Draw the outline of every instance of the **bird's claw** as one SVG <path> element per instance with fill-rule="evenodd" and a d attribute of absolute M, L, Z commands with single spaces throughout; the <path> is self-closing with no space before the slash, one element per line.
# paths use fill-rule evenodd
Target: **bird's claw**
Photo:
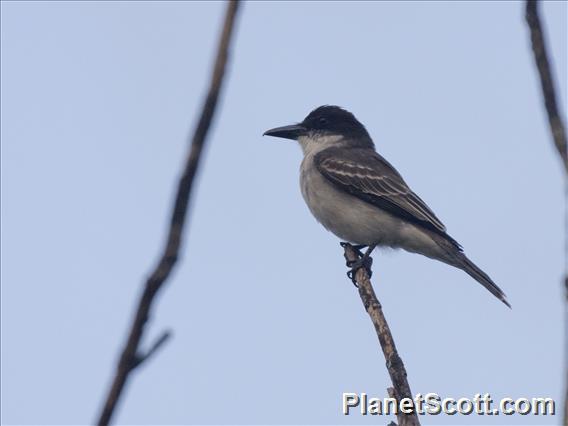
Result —
<path fill-rule="evenodd" d="M 357 256 L 357 260 L 347 260 L 345 265 L 351 269 L 347 273 L 348 277 L 357 288 L 358 286 L 356 279 L 356 273 L 360 268 L 364 268 L 367 273 L 370 279 L 372 275 L 371 265 L 372 267 L 373 260 L 370 256 L 370 254 L 376 246 L 376 245 L 369 246 L 365 245 L 353 245 L 347 242 L 340 242 L 341 247 L 345 248 L 348 247 L 352 248 L 355 252 Z M 368 247 L 367 251 L 363 254 L 362 249 Z"/>
<path fill-rule="evenodd" d="M 372 272 L 371 268 L 373 260 L 370 256 L 364 257 L 366 256 L 361 256 L 360 258 L 354 261 L 347 261 L 346 264 L 347 267 L 351 268 L 347 273 L 348 277 L 357 288 L 358 286 L 356 279 L 356 275 L 357 271 L 361 268 L 365 269 L 370 279 L 372 276 Z"/>

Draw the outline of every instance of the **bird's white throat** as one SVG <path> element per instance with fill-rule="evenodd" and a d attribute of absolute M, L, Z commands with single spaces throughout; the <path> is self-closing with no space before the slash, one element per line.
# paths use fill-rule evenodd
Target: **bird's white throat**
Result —
<path fill-rule="evenodd" d="M 344 137 L 340 135 L 323 135 L 313 134 L 299 137 L 298 141 L 303 151 L 304 156 L 313 155 L 325 149 L 335 145 Z"/>

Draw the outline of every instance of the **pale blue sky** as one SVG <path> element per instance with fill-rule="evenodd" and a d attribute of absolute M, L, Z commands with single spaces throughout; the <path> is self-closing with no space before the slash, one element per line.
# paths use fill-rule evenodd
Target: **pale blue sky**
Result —
<path fill-rule="evenodd" d="M 561 400 L 563 385 L 563 191 L 560 165 L 551 143 L 523 15 L 524 5 L 516 2 L 440 3 L 252 3 L 245 4 L 239 19 L 227 83 L 206 150 L 181 261 L 156 304 L 144 345 L 149 343 L 166 327 L 175 331 L 171 342 L 132 378 L 115 420 L 123 424 L 203 424 L 252 423 L 385 424 L 391 419 L 341 415 L 341 392 L 365 392 L 383 398 L 390 383 L 373 328 L 352 285 L 347 279 L 339 240 L 316 223 L 303 203 L 298 186 L 299 149 L 294 142 L 261 137 L 265 129 L 301 120 L 315 105 L 336 103 L 354 112 L 370 131 L 380 152 L 396 166 L 416 192 L 425 199 L 472 258 L 505 290 L 513 307 L 512 312 L 463 272 L 414 254 L 390 252 L 375 254 L 375 286 L 408 372 L 412 391 L 459 398 L 489 392 L 494 398 L 548 396 Z M 6 424 L 85 424 L 95 420 L 141 287 L 162 246 L 175 184 L 187 150 L 186 138 L 201 102 L 224 9 L 223 3 L 145 2 L 2 2 L 1 126 L 2 228 L 2 422 Z M 566 105 L 567 57 L 567 4 L 557 1 L 542 6 L 562 108 Z M 559 424 L 559 418 L 514 417 L 437 417 L 423 418 L 423 424 Z"/>

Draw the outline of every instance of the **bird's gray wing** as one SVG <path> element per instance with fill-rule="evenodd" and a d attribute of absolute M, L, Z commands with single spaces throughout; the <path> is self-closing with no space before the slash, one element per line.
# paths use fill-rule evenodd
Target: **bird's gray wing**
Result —
<path fill-rule="evenodd" d="M 385 159 L 375 152 L 368 149 L 354 149 L 333 147 L 317 153 L 314 159 L 317 168 L 323 176 L 341 189 L 396 216 L 424 227 L 452 240 L 446 233 L 446 228 L 421 198 L 416 195 L 408 186 L 397 171 Z"/>

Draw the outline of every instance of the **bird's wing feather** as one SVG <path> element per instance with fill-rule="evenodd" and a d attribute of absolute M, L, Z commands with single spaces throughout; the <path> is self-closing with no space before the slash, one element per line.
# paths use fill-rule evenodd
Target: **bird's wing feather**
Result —
<path fill-rule="evenodd" d="M 348 149 L 335 147 L 324 150 L 317 154 L 314 159 L 316 167 L 327 179 L 340 188 L 365 201 L 390 212 L 391 214 L 420 225 L 447 237 L 445 226 L 435 215 L 421 198 L 416 195 L 408 186 L 397 171 L 385 159 L 375 152 L 367 149 Z"/>

